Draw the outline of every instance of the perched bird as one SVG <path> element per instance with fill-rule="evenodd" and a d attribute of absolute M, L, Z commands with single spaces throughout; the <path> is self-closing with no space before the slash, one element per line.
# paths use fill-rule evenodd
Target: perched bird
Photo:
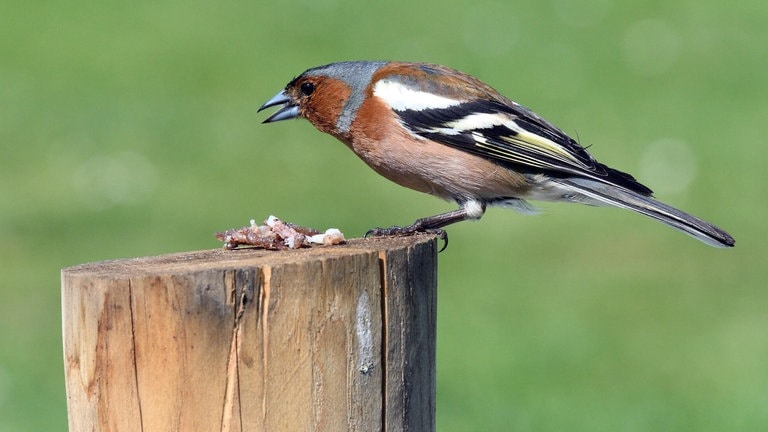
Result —
<path fill-rule="evenodd" d="M 288 83 L 284 89 L 261 106 L 259 110 L 278 105 L 283 106 L 263 122 L 268 123 L 300 117 L 308 120 L 319 130 L 336 137 L 379 174 L 400 185 L 458 203 L 458 210 L 420 219 L 406 227 L 376 228 L 368 232 L 374 235 L 402 235 L 424 232 L 444 233 L 443 227 L 458 221 L 480 219 L 488 206 L 509 207 L 529 214 L 535 210 L 525 200 L 564 201 L 591 205 L 612 206 L 632 210 L 666 224 L 715 247 L 731 247 L 736 242 L 728 233 L 703 220 L 653 199 L 651 190 L 630 175 L 598 162 L 575 140 L 534 112 L 507 98 L 476 78 L 451 68 L 433 64 L 379 61 L 353 61 L 335 63 L 309 69 Z"/>

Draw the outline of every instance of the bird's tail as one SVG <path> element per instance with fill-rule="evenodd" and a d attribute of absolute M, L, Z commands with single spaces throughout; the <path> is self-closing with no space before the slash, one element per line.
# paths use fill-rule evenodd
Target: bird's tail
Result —
<path fill-rule="evenodd" d="M 648 197 L 627 189 L 589 179 L 575 178 L 551 179 L 562 186 L 587 198 L 590 204 L 603 204 L 631 210 L 652 218 L 687 234 L 705 243 L 715 247 L 732 247 L 735 243 L 734 238 L 723 230 L 703 220 Z"/>

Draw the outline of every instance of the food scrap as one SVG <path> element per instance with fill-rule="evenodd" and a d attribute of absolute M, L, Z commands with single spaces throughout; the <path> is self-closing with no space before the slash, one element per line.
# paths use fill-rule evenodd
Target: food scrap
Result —
<path fill-rule="evenodd" d="M 224 242 L 224 248 L 230 250 L 234 249 L 241 245 L 258 247 L 271 250 L 290 249 L 296 249 L 304 247 L 311 247 L 312 244 L 333 245 L 344 243 L 345 239 L 343 234 L 340 230 L 333 228 L 327 230 L 323 233 L 317 230 L 285 222 L 274 216 L 269 216 L 262 225 L 257 225 L 255 220 L 250 220 L 250 226 L 243 227 L 238 229 L 232 229 L 214 234 L 217 239 Z"/>

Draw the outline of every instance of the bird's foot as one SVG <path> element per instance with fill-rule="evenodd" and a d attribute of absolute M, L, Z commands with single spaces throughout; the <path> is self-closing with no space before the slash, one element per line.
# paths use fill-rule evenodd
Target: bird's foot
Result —
<path fill-rule="evenodd" d="M 441 252 L 446 249 L 448 242 L 448 236 L 445 230 L 438 228 L 432 228 L 426 227 L 417 222 L 409 226 L 404 227 L 394 226 L 387 228 L 374 228 L 366 232 L 364 238 L 373 237 L 402 236 L 409 236 L 422 233 L 436 235 L 443 241 L 443 247 L 438 251 Z"/>

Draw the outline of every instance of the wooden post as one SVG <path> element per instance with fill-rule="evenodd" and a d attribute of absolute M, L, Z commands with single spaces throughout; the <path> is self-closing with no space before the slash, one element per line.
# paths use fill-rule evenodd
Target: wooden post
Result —
<path fill-rule="evenodd" d="M 215 250 L 85 264 L 62 270 L 62 299 L 65 372 L 70 432 L 91 431 L 435 431 L 436 240 L 432 235 L 350 241 L 347 245 L 276 252 L 260 250 Z"/>

